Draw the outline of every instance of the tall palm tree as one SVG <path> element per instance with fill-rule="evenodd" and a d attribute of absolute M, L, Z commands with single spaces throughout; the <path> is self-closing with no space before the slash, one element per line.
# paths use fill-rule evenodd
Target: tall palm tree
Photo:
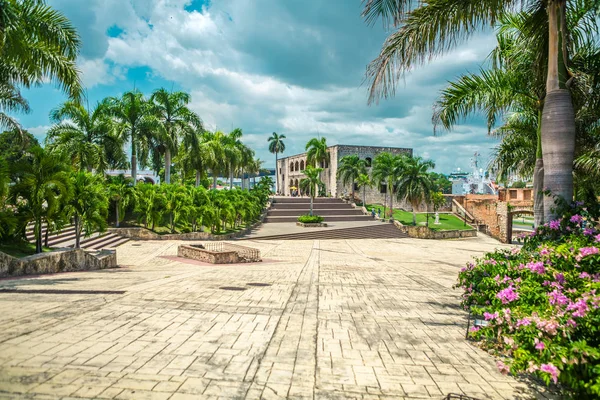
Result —
<path fill-rule="evenodd" d="M 24 201 L 20 207 L 20 214 L 25 218 L 25 223 L 33 221 L 36 247 L 36 253 L 42 252 L 42 223 L 45 217 L 52 213 L 68 201 L 70 197 L 70 184 L 68 174 L 68 165 L 59 157 L 39 147 L 29 149 L 29 154 L 12 166 L 15 179 L 14 185 L 10 187 L 12 203 L 16 203 L 17 199 L 22 198 Z"/>
<path fill-rule="evenodd" d="M 317 138 L 313 138 L 308 141 L 305 147 L 307 154 L 307 164 L 311 165 L 314 167 L 320 167 L 318 166 L 324 167 L 326 163 L 328 163 L 330 159 L 330 153 L 328 152 L 328 148 L 325 137 L 319 139 Z M 325 168 L 321 168 L 321 176 L 324 169 Z M 322 175 L 321 180 L 322 182 Z"/>
<path fill-rule="evenodd" d="M 124 216 L 126 207 L 134 200 L 134 193 L 133 186 L 130 180 L 129 180 L 122 175 L 120 175 L 111 179 L 108 188 L 110 200 L 115 204 L 115 226 L 118 227 Z"/>
<path fill-rule="evenodd" d="M 216 189 L 217 185 L 217 179 L 226 169 L 226 159 L 225 149 L 226 135 L 220 131 L 213 132 L 205 132 L 204 139 L 208 157 L 206 161 L 206 165 L 211 171 L 213 178 L 213 189 Z"/>
<path fill-rule="evenodd" d="M 17 219 L 14 210 L 9 206 L 8 201 L 10 178 L 10 174 L 8 164 L 5 159 L 0 156 L 0 239 L 6 239 L 13 234 L 17 226 Z"/>
<path fill-rule="evenodd" d="M 19 112 L 28 113 L 30 110 L 28 102 L 23 98 L 19 90 L 14 86 L 12 84 L 0 82 L 0 128 L 4 128 L 8 130 L 16 129 L 20 131 L 21 128 L 18 120 L 8 114 L 10 113 Z"/>
<path fill-rule="evenodd" d="M 525 25 L 540 46 L 536 52 L 541 57 L 547 55 L 546 95 L 543 108 L 541 134 L 544 165 L 544 184 L 552 193 L 570 201 L 573 197 L 573 162 L 575 147 L 575 117 L 571 95 L 572 75 L 570 71 L 572 43 L 581 39 L 572 35 L 568 28 L 567 13 L 575 13 L 585 16 L 588 24 L 586 36 L 593 37 L 598 34 L 598 19 L 599 5 L 597 0 L 583 2 L 576 0 L 468 0 L 432 0 L 418 3 L 412 0 L 366 0 L 363 15 L 370 24 L 381 17 L 386 25 L 392 25 L 397 28 L 387 39 L 379 55 L 368 67 L 367 76 L 371 84 L 370 101 L 393 95 L 398 78 L 417 65 L 422 64 L 454 48 L 463 40 L 478 31 L 494 25 L 502 18 L 519 7 L 530 11 L 530 17 Z M 544 220 L 554 219 L 554 200 L 548 196 L 544 200 Z"/>
<path fill-rule="evenodd" d="M 404 159 L 402 172 L 398 178 L 398 198 L 406 200 L 411 204 L 413 215 L 413 225 L 416 225 L 416 208 L 424 201 L 429 201 L 432 193 L 432 183 L 429 171 L 435 167 L 434 161 L 424 160 L 420 157 L 407 157 Z"/>
<path fill-rule="evenodd" d="M 287 137 L 284 135 L 279 135 L 275 132 L 273 132 L 271 137 L 268 138 L 269 146 L 269 151 L 275 155 L 276 162 L 275 164 L 276 186 L 276 192 L 279 192 L 279 182 L 278 159 L 278 154 L 285 152 L 285 143 L 282 141 Z"/>
<path fill-rule="evenodd" d="M 233 189 L 233 180 L 235 171 L 242 162 L 242 153 L 243 145 L 240 139 L 243 135 L 241 128 L 236 128 L 224 137 L 224 143 L 223 148 L 226 160 L 225 161 L 225 166 L 229 176 L 230 184 L 230 189 Z"/>
<path fill-rule="evenodd" d="M 390 211 L 391 219 L 393 219 L 393 199 L 396 193 L 396 182 L 403 169 L 403 163 L 404 157 L 386 152 L 378 153 L 373 162 L 372 177 L 373 181 L 381 188 L 384 184 L 386 187 L 386 191 L 384 197 L 384 219 L 386 215 L 386 207 L 388 192 L 390 195 Z"/>
<path fill-rule="evenodd" d="M 356 183 L 359 189 L 362 189 L 363 193 L 362 199 L 363 207 L 366 207 L 366 188 L 368 187 L 372 187 L 373 183 L 370 177 L 367 173 L 363 173 L 365 174 L 360 174 L 356 179 Z"/>
<path fill-rule="evenodd" d="M 348 155 L 341 158 L 339 162 L 336 179 L 341 179 L 343 185 L 351 184 L 351 196 L 354 202 L 355 189 L 354 191 L 354 184 L 359 176 L 367 173 L 366 166 L 366 162 L 364 159 L 360 159 L 358 155 Z"/>
<path fill-rule="evenodd" d="M 181 168 L 185 170 L 193 170 L 195 173 L 195 185 L 196 187 L 200 186 L 201 180 L 204 173 L 209 164 L 211 159 L 214 159 L 214 154 L 211 153 L 213 149 L 208 144 L 207 138 L 211 135 L 202 128 L 197 129 L 191 134 L 184 136 L 180 149 L 180 159 L 182 164 Z"/>
<path fill-rule="evenodd" d="M 78 102 L 68 101 L 51 111 L 50 118 L 55 124 L 49 129 L 46 141 L 48 147 L 59 152 L 71 159 L 74 166 L 79 170 L 94 170 L 102 171 L 107 168 L 109 158 L 116 159 L 121 159 L 125 157 L 123 149 L 123 139 L 115 134 L 110 134 L 113 129 L 112 121 L 107 115 L 108 102 L 99 102 L 91 112 Z M 118 154 L 108 154 L 117 150 Z"/>
<path fill-rule="evenodd" d="M 100 175 L 94 175 L 85 171 L 80 171 L 72 174 L 70 178 L 72 194 L 68 203 L 68 212 L 73 218 L 75 230 L 75 248 L 80 248 L 82 232 L 86 237 L 90 235 L 94 232 L 98 231 L 103 232 L 107 225 L 108 203 L 108 199 L 103 180 Z"/>
<path fill-rule="evenodd" d="M 309 165 L 302 173 L 307 177 L 300 180 L 299 185 L 302 191 L 309 194 L 310 200 L 310 213 L 309 215 L 313 216 L 313 201 L 317 194 L 317 189 L 322 182 L 320 178 L 320 175 L 323 170 L 322 168 L 316 168 Z"/>
<path fill-rule="evenodd" d="M 153 92 L 150 98 L 153 116 L 158 119 L 161 128 L 155 133 L 158 137 L 158 141 L 164 146 L 165 178 L 165 183 L 169 184 L 171 180 L 171 166 L 172 156 L 177 152 L 178 148 L 179 138 L 194 135 L 198 129 L 202 129 L 202 123 L 200 117 L 188 108 L 191 98 L 189 94 L 181 91 L 169 92 L 165 88 L 160 88 Z"/>
<path fill-rule="evenodd" d="M 2 56 L 0 60 L 0 87 L 10 86 L 14 88 L 20 85 L 28 88 L 34 85 L 40 84 L 49 79 L 55 81 L 60 88 L 72 98 L 77 99 L 82 95 L 82 87 L 76 63 L 76 59 L 81 45 L 80 39 L 75 29 L 69 20 L 62 14 L 46 4 L 44 0 L 3 0 L 0 9 L 0 52 Z"/>
<path fill-rule="evenodd" d="M 160 127 L 157 120 L 149 117 L 150 108 L 146 100 L 141 92 L 135 90 L 124 93 L 121 98 L 110 98 L 107 100 L 108 104 L 107 111 L 115 120 L 117 131 L 129 140 L 131 148 L 131 173 L 134 186 L 137 182 L 137 166 L 138 162 L 137 155 L 139 151 L 141 151 L 144 140 L 151 136 L 151 133 L 158 131 Z"/>

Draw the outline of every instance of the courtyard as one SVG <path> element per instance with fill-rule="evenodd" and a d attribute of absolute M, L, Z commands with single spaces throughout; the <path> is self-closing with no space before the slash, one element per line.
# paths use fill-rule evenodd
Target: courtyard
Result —
<path fill-rule="evenodd" d="M 101 271 L 68 273 L 0 281 L 0 398 L 54 399 L 59 398 L 169 399 L 388 398 L 442 398 L 449 393 L 462 393 L 479 398 L 528 398 L 526 385 L 498 373 L 494 359 L 465 340 L 465 315 L 459 306 L 459 292 L 451 289 L 459 269 L 472 257 L 501 246 L 497 242 L 482 236 L 473 239 L 434 242 L 417 239 L 300 241 L 247 241 L 243 244 L 261 249 L 263 263 L 216 266 L 176 258 L 178 241 L 130 242 L 117 249 L 121 268 Z"/>

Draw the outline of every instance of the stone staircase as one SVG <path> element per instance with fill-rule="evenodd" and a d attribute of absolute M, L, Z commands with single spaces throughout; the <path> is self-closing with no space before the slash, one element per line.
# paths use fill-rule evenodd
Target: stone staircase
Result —
<path fill-rule="evenodd" d="M 373 222 L 372 225 L 335 229 L 312 230 L 308 227 L 306 232 L 303 232 L 266 236 L 246 237 L 238 240 L 304 240 L 359 239 L 388 239 L 407 238 L 408 236 L 391 223 L 383 223 Z"/>
<path fill-rule="evenodd" d="M 105 249 L 113 249 L 125 243 L 131 239 L 125 238 L 112 233 L 94 233 L 88 237 L 82 237 L 80 242 L 81 248 L 94 250 Z M 75 247 L 75 227 L 71 224 L 56 232 L 50 232 L 48 240 L 48 247 L 60 248 Z M 26 237 L 28 241 L 33 243 L 35 240 L 33 229 L 33 224 L 29 224 L 27 227 Z M 46 230 L 46 224 L 43 224 L 42 229 L 42 241 Z"/>
<path fill-rule="evenodd" d="M 371 216 L 363 214 L 362 210 L 353 207 L 340 199 L 332 198 L 315 198 L 313 205 L 313 213 L 324 217 L 324 222 L 359 221 L 365 221 L 372 220 Z M 298 217 L 309 213 L 310 209 L 310 198 L 288 197 L 275 198 L 264 222 L 266 223 L 279 222 L 296 222 Z"/>

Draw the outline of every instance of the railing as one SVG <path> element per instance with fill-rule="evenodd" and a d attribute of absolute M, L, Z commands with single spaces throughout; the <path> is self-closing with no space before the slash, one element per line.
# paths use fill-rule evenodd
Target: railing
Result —
<path fill-rule="evenodd" d="M 236 252 L 241 259 L 252 262 L 261 261 L 260 251 L 256 249 L 248 247 L 227 243 L 220 242 L 206 242 L 202 245 L 206 250 L 214 252 Z"/>

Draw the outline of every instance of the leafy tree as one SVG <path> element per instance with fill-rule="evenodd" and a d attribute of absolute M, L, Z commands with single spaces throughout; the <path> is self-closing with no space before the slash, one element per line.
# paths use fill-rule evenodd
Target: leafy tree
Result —
<path fill-rule="evenodd" d="M 80 248 L 81 239 L 81 235 L 88 236 L 97 231 L 101 232 L 105 230 L 107 224 L 108 208 L 108 198 L 104 185 L 103 178 L 99 175 L 95 175 L 85 171 L 81 171 L 72 173 L 70 179 L 72 191 L 72 196 L 68 203 L 68 212 L 73 218 L 75 229 L 75 248 Z"/>
<path fill-rule="evenodd" d="M 135 197 L 136 204 L 135 209 L 147 229 L 150 225 L 150 230 L 154 230 L 157 225 L 161 225 L 166 205 L 166 200 L 164 194 L 160 191 L 159 186 L 145 183 L 136 186 Z"/>
<path fill-rule="evenodd" d="M 206 132 L 204 137 L 208 158 L 205 162 L 211 171 L 213 179 L 213 189 L 216 189 L 217 185 L 217 180 L 218 178 L 226 168 L 225 157 L 226 157 L 225 150 L 225 144 L 226 138 L 223 132 L 218 131 L 216 132 Z"/>
<path fill-rule="evenodd" d="M 15 180 L 10 189 L 10 199 L 13 204 L 17 204 L 19 216 L 22 220 L 23 228 L 28 222 L 33 222 L 36 247 L 36 253 L 42 252 L 42 223 L 47 216 L 52 214 L 70 199 L 70 184 L 68 174 L 68 167 L 61 158 L 46 151 L 40 147 L 32 147 L 28 155 L 17 162 L 12 167 Z"/>
<path fill-rule="evenodd" d="M 319 139 L 315 138 L 310 139 L 307 143 L 305 147 L 307 154 L 307 164 L 312 166 L 316 168 L 320 166 L 321 171 L 323 171 L 326 164 L 330 159 L 330 153 L 328 152 L 328 148 L 325 137 Z M 321 174 L 320 179 L 321 183 L 319 184 L 324 188 L 325 184 L 323 181 Z M 318 191 L 315 195 L 319 195 Z"/>
<path fill-rule="evenodd" d="M 110 200 L 114 203 L 115 211 L 115 226 L 119 227 L 120 223 L 123 219 L 126 209 L 134 200 L 134 193 L 133 184 L 131 180 L 124 177 L 124 175 L 120 175 L 111 179 L 108 187 Z"/>
<path fill-rule="evenodd" d="M 169 216 L 169 226 L 171 233 L 175 233 L 175 225 L 184 221 L 186 217 L 190 214 L 192 205 L 192 200 L 184 186 L 173 184 L 164 184 L 159 187 L 165 199 L 164 206 L 164 212 Z"/>
<path fill-rule="evenodd" d="M 516 181 L 518 182 L 514 182 L 511 187 L 514 188 L 524 188 L 526 187 L 526 183 L 522 181 Z"/>
<path fill-rule="evenodd" d="M 285 144 L 283 141 L 286 137 L 284 134 L 280 135 L 275 132 L 273 132 L 271 137 L 268 138 L 269 146 L 269 151 L 275 155 L 276 163 L 275 162 L 276 176 L 276 187 L 277 192 L 280 192 L 279 180 L 278 161 L 278 154 L 285 152 Z"/>
<path fill-rule="evenodd" d="M 302 191 L 309 194 L 310 198 L 310 216 L 314 215 L 313 214 L 313 201 L 317 194 L 317 188 L 322 182 L 320 178 L 320 175 L 323 170 L 322 168 L 316 168 L 310 165 L 302 172 L 307 177 L 300 180 L 299 185 Z"/>
<path fill-rule="evenodd" d="M 386 184 L 386 191 L 384 197 L 384 217 L 386 214 L 387 197 L 390 193 L 390 215 L 393 220 L 393 198 L 396 193 L 397 187 L 396 183 L 403 170 L 404 157 L 399 155 L 394 155 L 387 152 L 382 152 L 377 155 L 373 161 L 372 176 L 374 182 L 380 187 Z"/>
<path fill-rule="evenodd" d="M 30 112 L 29 104 L 22 96 L 19 90 L 14 86 L 8 83 L 4 83 L 0 82 L 0 128 L 12 129 L 13 130 L 20 131 L 21 127 L 17 119 L 10 116 L 9 113 L 21 112 L 26 113 Z M 0 75 L 1 73 L 1 67 L 0 65 Z"/>
<path fill-rule="evenodd" d="M 433 190 L 436 192 L 440 192 L 444 194 L 451 194 L 452 190 L 452 182 L 448 179 L 446 175 L 439 173 L 431 172 L 431 178 L 433 186 Z"/>
<path fill-rule="evenodd" d="M 113 133 L 112 121 L 107 114 L 108 102 L 106 101 L 97 104 L 91 112 L 82 105 L 72 101 L 67 101 L 51 112 L 50 117 L 55 124 L 50 128 L 46 140 L 48 147 L 70 158 L 74 167 L 78 170 L 86 170 L 90 172 L 94 169 L 98 171 L 102 171 L 110 167 L 109 161 L 122 160 L 126 157 L 123 149 L 124 139 Z"/>
<path fill-rule="evenodd" d="M 434 212 L 436 212 L 442 207 L 446 204 L 446 198 L 442 192 L 436 191 L 435 192 L 433 181 L 432 183 L 432 190 L 430 198 L 432 206 L 433 206 Z M 431 173 L 429 177 L 433 177 Z"/>
<path fill-rule="evenodd" d="M 416 225 L 416 208 L 424 201 L 430 201 L 432 192 L 432 184 L 429 170 L 435 167 L 434 161 L 424 160 L 420 157 L 408 157 L 404 159 L 402 172 L 398 176 L 398 197 L 409 201 L 412 207 L 413 215 L 413 225 Z"/>
<path fill-rule="evenodd" d="M 165 88 L 160 88 L 153 92 L 150 101 L 152 104 L 152 114 L 158 120 L 160 128 L 155 133 L 159 142 L 164 146 L 165 174 L 165 183 L 171 183 L 171 168 L 172 154 L 176 153 L 178 149 L 178 145 L 180 137 L 194 136 L 198 129 L 202 130 L 202 123 L 197 114 L 190 110 L 188 106 L 191 100 L 191 96 L 187 93 L 181 91 L 169 92 Z"/>
<path fill-rule="evenodd" d="M 8 165 L 11 166 L 15 164 L 28 154 L 29 150 L 33 147 L 39 147 L 39 142 L 32 134 L 24 130 L 14 129 L 0 133 L 0 157 L 4 158 Z"/>
<path fill-rule="evenodd" d="M 14 209 L 8 205 L 8 200 L 10 177 L 8 165 L 4 159 L 0 155 L 0 239 L 5 240 L 14 234 L 17 227 L 18 220 L 14 214 Z"/>
<path fill-rule="evenodd" d="M 241 139 L 243 133 L 240 128 L 236 128 L 228 134 L 223 137 L 223 148 L 225 156 L 225 168 L 228 173 L 230 181 L 230 189 L 233 189 L 233 179 L 236 168 L 242 163 L 242 151 L 243 145 L 240 139 Z"/>
<path fill-rule="evenodd" d="M 365 173 L 361 174 L 360 174 L 356 180 L 356 183 L 359 189 L 362 189 L 363 193 L 362 200 L 363 206 L 366 207 L 366 188 L 368 187 L 372 187 L 373 183 L 369 175 Z"/>
<path fill-rule="evenodd" d="M 573 198 L 573 163 L 575 148 L 575 116 L 571 94 L 573 79 L 571 68 L 572 43 L 590 41 L 598 34 L 598 18 L 599 6 L 597 1 L 561 0 L 511 0 L 507 1 L 489 0 L 457 0 L 433 0 L 417 3 L 411 0 L 366 0 L 363 15 L 369 23 L 381 17 L 387 25 L 393 24 L 397 29 L 388 37 L 379 55 L 368 67 L 367 76 L 371 83 L 370 101 L 393 95 L 397 79 L 407 71 L 454 48 L 464 39 L 469 37 L 477 31 L 494 25 L 519 7 L 530 10 L 525 26 L 531 34 L 532 41 L 538 45 L 535 53 L 539 59 L 547 59 L 546 89 L 541 126 L 541 136 L 544 165 L 544 184 L 550 192 L 568 201 Z M 579 15 L 587 24 L 584 37 L 575 36 L 567 24 L 569 14 Z M 544 219 L 549 220 L 554 218 L 554 199 L 547 195 L 544 201 Z"/>
<path fill-rule="evenodd" d="M 364 159 L 360 159 L 358 155 L 348 155 L 341 158 L 339 162 L 337 174 L 337 179 L 341 179 L 343 185 L 351 184 L 351 196 L 354 201 L 355 195 L 354 184 L 359 176 L 367 173 L 366 166 L 366 162 Z"/>

